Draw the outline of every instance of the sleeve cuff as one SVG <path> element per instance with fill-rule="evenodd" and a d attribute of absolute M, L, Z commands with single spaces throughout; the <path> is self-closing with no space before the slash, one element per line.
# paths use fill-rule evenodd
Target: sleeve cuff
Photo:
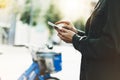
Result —
<path fill-rule="evenodd" d="M 74 48 L 78 50 L 80 46 L 81 40 L 86 39 L 86 36 L 81 36 L 77 34 L 75 34 L 72 39 L 72 41 Z"/>
<path fill-rule="evenodd" d="M 85 34 L 85 32 L 81 30 L 77 30 L 78 33 L 77 34 L 81 36 L 84 36 Z"/>
<path fill-rule="evenodd" d="M 80 36 L 77 34 L 75 34 L 72 39 L 73 47 L 74 45 L 75 49 L 77 49 L 79 44 L 78 44 L 81 37 L 82 36 Z"/>

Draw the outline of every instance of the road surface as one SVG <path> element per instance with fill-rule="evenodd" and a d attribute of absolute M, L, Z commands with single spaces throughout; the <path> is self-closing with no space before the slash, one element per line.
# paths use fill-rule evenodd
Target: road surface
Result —
<path fill-rule="evenodd" d="M 0 80 L 17 80 L 20 75 L 32 64 L 32 59 L 31 55 L 28 50 L 24 47 L 17 47 L 5 45 L 1 45 L 0 48 Z M 61 71 L 57 73 L 51 75 L 59 78 L 61 79 L 59 80 L 79 80 L 80 65 L 81 57 L 80 53 L 74 49 L 71 45 L 65 45 L 63 46 L 58 46 L 54 47 L 54 51 L 62 52 L 62 71 Z"/>

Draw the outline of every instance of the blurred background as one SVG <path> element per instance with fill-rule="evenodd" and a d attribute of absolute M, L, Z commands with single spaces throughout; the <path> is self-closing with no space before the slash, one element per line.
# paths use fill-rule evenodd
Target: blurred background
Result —
<path fill-rule="evenodd" d="M 57 32 L 50 26 L 46 22 L 50 21 L 54 23 L 60 20 L 68 20 L 72 22 L 78 30 L 79 29 L 80 29 L 84 31 L 84 26 L 86 22 L 86 21 L 89 17 L 94 9 L 94 7 L 98 1 L 99 0 L 0 0 L 0 80 L 17 80 L 17 79 L 23 71 L 24 72 L 31 63 L 32 62 L 31 57 L 28 50 L 26 48 L 15 46 L 17 45 L 21 46 L 24 45 L 28 45 L 38 47 L 40 47 L 47 43 L 51 43 L 55 46 L 57 46 L 55 51 L 60 51 L 65 54 L 63 54 L 63 71 L 57 75 L 57 76 L 61 78 L 61 80 L 79 80 L 80 65 L 81 55 L 75 50 L 71 44 L 67 44 L 60 40 L 58 36 L 57 37 Z M 71 70 L 71 73 L 68 71 Z"/>

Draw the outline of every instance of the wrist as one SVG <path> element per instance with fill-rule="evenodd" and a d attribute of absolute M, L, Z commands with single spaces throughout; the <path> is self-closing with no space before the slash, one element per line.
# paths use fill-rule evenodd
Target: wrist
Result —
<path fill-rule="evenodd" d="M 78 30 L 76 28 L 74 32 L 77 34 L 78 32 Z"/>

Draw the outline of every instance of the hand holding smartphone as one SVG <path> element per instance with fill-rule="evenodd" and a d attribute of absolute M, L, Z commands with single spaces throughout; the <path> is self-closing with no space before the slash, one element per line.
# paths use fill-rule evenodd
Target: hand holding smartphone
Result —
<path fill-rule="evenodd" d="M 48 20 L 48 24 L 53 27 L 58 29 L 62 29 L 62 25 L 57 25 L 49 21 Z"/>

